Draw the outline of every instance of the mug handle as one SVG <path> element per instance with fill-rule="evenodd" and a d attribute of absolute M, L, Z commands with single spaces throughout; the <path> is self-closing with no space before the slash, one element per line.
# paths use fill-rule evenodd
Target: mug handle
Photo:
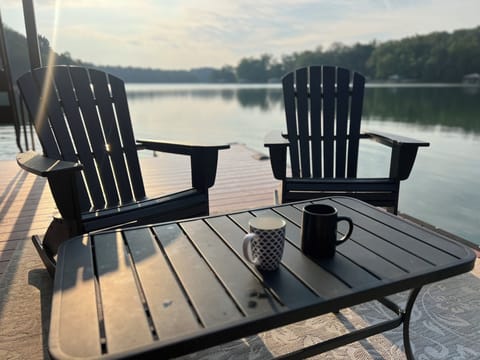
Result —
<path fill-rule="evenodd" d="M 257 258 L 253 259 L 251 258 L 249 249 L 249 245 L 252 240 L 257 236 L 255 233 L 249 233 L 245 235 L 243 241 L 243 252 L 244 256 L 247 260 L 255 265 L 258 263 L 258 259 Z"/>
<path fill-rule="evenodd" d="M 341 244 L 349 238 L 353 230 L 353 222 L 350 217 L 338 216 L 337 221 L 337 223 L 341 221 L 347 221 L 349 224 L 349 228 L 347 232 L 341 239 L 337 240 L 336 246 L 337 245 Z"/>

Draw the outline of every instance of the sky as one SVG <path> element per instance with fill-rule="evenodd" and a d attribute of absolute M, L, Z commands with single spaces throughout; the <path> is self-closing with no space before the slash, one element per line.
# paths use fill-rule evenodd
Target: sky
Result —
<path fill-rule="evenodd" d="M 55 51 L 60 53 L 69 52 L 73 58 L 101 65 L 137 66 L 165 69 L 189 69 L 207 66 L 220 67 L 224 65 L 236 66 L 242 58 L 258 57 L 262 54 L 269 54 L 278 59 L 285 55 L 321 47 L 326 50 L 333 42 L 340 42 L 347 45 L 392 40 L 439 31 L 453 31 L 459 29 L 472 28 L 480 25 L 480 0 L 207 0 L 34 0 L 38 33 L 47 37 Z M 0 7 L 3 23 L 25 35 L 21 0 L 0 0 Z"/>

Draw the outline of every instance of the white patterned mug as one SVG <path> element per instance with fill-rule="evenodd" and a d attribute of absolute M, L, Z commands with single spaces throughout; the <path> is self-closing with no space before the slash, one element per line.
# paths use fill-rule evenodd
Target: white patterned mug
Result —
<path fill-rule="evenodd" d="M 270 217 L 262 216 L 260 217 L 252 218 L 249 222 L 250 233 L 246 234 L 243 241 L 243 252 L 246 259 L 255 265 L 258 269 L 262 270 L 271 271 L 276 270 L 279 266 L 283 253 L 285 238 L 285 234 L 286 222 L 282 219 L 278 217 Z"/>

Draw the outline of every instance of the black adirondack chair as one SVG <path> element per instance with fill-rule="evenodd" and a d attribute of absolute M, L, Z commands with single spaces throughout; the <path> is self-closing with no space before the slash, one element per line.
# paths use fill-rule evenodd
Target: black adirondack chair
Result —
<path fill-rule="evenodd" d="M 55 66 L 35 69 L 19 78 L 17 82 L 27 109 L 32 119 L 43 150 L 43 155 L 31 151 L 19 154 L 16 160 L 22 169 L 47 178 L 60 216 L 53 219 L 42 241 L 36 235 L 32 239 L 50 274 L 55 272 L 55 256 L 60 243 L 74 235 L 120 225 L 135 225 L 205 215 L 209 213 L 208 189 L 214 184 L 219 149 L 228 149 L 230 145 L 202 146 L 145 140 L 135 141 L 129 113 L 124 83 L 119 78 L 101 71 L 79 67 Z M 138 148 L 187 155 L 191 157 L 191 176 L 192 188 L 162 197 L 148 199 L 146 195 L 137 153 Z"/>
<path fill-rule="evenodd" d="M 272 169 L 275 178 L 282 180 L 281 203 L 341 194 L 354 197 L 397 213 L 400 182 L 408 178 L 414 163 L 419 146 L 429 146 L 429 143 L 383 133 L 360 133 L 365 80 L 361 74 L 354 72 L 352 77 L 348 69 L 330 66 L 312 66 L 299 69 L 286 75 L 282 80 L 287 127 L 287 134 L 276 131 L 269 133 L 265 139 L 265 146 L 269 148 Z M 357 172 L 359 141 L 364 138 L 372 139 L 391 148 L 391 160 L 388 178 L 357 178 Z M 287 146 L 289 150 L 291 173 L 287 175 Z"/>

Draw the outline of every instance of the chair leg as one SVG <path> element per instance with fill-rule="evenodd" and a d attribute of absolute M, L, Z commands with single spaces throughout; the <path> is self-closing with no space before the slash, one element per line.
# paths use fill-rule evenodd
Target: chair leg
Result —
<path fill-rule="evenodd" d="M 44 247 L 42 242 L 39 237 L 40 236 L 35 235 L 33 236 L 32 237 L 32 241 L 34 246 L 49 274 L 51 278 L 53 278 L 55 273 L 56 266 L 56 262 L 52 254 Z"/>
<path fill-rule="evenodd" d="M 66 220 L 58 217 L 54 217 L 47 230 L 43 241 L 43 245 L 51 254 L 56 255 L 59 247 L 63 242 L 76 235 L 77 233 L 75 230 L 75 222 Z"/>
<path fill-rule="evenodd" d="M 32 237 L 32 241 L 40 257 L 51 277 L 54 277 L 56 266 L 55 255 L 57 254 L 59 246 L 64 242 L 76 234 L 75 230 L 75 223 L 64 219 L 55 217 L 49 226 L 44 237 L 43 241 L 41 241 L 39 236 L 35 235 Z"/>

